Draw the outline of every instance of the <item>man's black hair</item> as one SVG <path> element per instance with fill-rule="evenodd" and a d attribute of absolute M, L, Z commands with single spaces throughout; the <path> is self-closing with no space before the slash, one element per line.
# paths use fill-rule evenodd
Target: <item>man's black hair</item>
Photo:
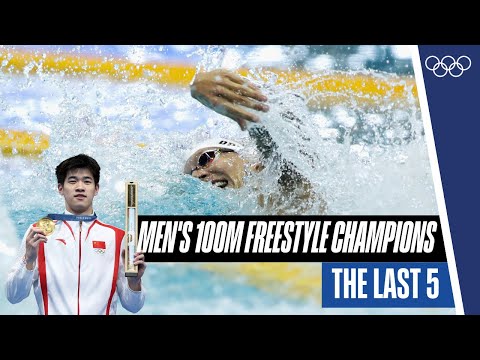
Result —
<path fill-rule="evenodd" d="M 63 185 L 68 171 L 78 169 L 88 169 L 93 174 L 94 180 L 95 185 L 99 184 L 100 176 L 100 167 L 97 161 L 91 157 L 84 154 L 80 154 L 69 158 L 61 162 L 56 168 L 56 175 L 58 183 Z"/>

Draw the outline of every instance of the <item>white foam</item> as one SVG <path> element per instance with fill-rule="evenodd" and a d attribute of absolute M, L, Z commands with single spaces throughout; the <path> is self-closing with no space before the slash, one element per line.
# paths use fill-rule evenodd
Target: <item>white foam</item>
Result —
<path fill-rule="evenodd" d="M 6 263 L 13 260 L 17 253 L 18 245 L 18 240 L 16 237 L 16 229 L 13 223 L 8 216 L 6 209 L 0 205 L 0 253 L 2 257 L 2 261 L 0 262 L 0 266 L 3 271 Z"/>

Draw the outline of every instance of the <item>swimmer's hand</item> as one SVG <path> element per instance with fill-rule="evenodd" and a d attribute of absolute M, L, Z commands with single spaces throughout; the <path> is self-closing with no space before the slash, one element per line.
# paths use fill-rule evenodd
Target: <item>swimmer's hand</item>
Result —
<path fill-rule="evenodd" d="M 247 130 L 247 121 L 258 123 L 260 120 L 256 114 L 246 111 L 243 107 L 265 112 L 269 110 L 269 106 L 263 103 L 268 99 L 259 89 L 259 88 L 247 80 L 229 71 L 223 69 L 219 69 L 208 72 L 197 73 L 194 80 L 190 86 L 191 96 L 209 108 L 222 115 L 229 117 L 239 124 L 242 130 Z"/>

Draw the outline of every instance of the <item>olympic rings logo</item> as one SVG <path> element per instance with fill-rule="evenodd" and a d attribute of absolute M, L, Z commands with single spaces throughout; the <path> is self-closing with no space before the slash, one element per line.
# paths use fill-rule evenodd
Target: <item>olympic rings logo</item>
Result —
<path fill-rule="evenodd" d="M 444 56 L 441 60 L 437 57 L 432 55 L 428 57 L 425 61 L 425 67 L 433 72 L 435 76 L 441 78 L 449 74 L 453 77 L 457 78 L 463 75 L 464 71 L 468 70 L 472 65 L 471 60 L 468 56 L 461 56 L 457 59 L 451 56 Z"/>

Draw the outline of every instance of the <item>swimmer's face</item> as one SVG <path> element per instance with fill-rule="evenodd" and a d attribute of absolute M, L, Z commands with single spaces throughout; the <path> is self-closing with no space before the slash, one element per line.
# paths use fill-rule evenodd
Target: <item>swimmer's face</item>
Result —
<path fill-rule="evenodd" d="M 58 192 L 64 197 L 66 210 L 76 215 L 90 215 L 93 211 L 93 199 L 97 194 L 99 190 L 99 184 L 95 184 L 94 177 L 89 169 L 79 168 L 81 169 L 68 170 L 65 180 L 63 184 L 58 183 Z"/>
<path fill-rule="evenodd" d="M 222 188 L 238 188 L 242 187 L 244 183 L 243 179 L 245 174 L 245 161 L 235 152 L 209 148 L 211 149 L 203 149 L 198 151 L 189 158 L 185 165 L 184 172 L 193 176 L 203 181 L 212 183 L 214 186 Z"/>

